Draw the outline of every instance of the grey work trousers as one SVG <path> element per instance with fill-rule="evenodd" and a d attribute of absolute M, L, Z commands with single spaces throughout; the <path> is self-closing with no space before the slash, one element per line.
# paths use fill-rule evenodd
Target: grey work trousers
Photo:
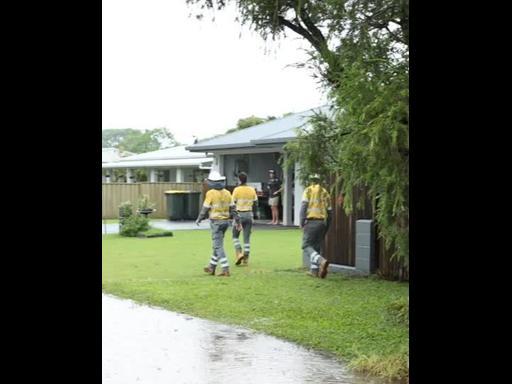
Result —
<path fill-rule="evenodd" d="M 303 253 L 306 258 L 310 260 L 310 269 L 314 272 L 318 271 L 320 263 L 325 259 L 320 255 L 321 250 L 321 246 L 325 236 L 327 228 L 324 220 L 308 220 L 304 226 L 303 231 L 303 238 L 302 245 Z"/>
<path fill-rule="evenodd" d="M 229 271 L 229 263 L 224 250 L 224 235 L 229 226 L 229 220 L 210 220 L 210 224 L 212 237 L 212 255 L 210 261 L 210 268 L 214 271 L 219 261 L 223 271 Z"/>
<path fill-rule="evenodd" d="M 244 240 L 243 250 L 244 256 L 248 257 L 250 252 L 250 238 L 252 229 L 253 221 L 253 215 L 252 211 L 239 211 L 240 221 L 242 226 L 243 234 L 243 242 Z M 233 242 L 235 249 L 241 252 L 242 248 L 239 238 L 241 231 L 238 230 L 234 224 L 232 232 Z"/>

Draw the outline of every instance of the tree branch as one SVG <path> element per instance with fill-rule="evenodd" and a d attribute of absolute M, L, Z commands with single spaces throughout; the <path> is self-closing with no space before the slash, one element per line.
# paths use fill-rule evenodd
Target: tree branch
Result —
<path fill-rule="evenodd" d="M 307 11 L 304 7 L 300 9 L 300 17 L 306 26 L 308 30 L 312 36 L 317 42 L 318 46 L 323 47 L 323 49 L 328 50 L 327 42 L 321 31 L 319 29 L 311 20 Z"/>
<path fill-rule="evenodd" d="M 317 43 L 313 36 L 310 34 L 308 30 L 297 24 L 295 24 L 290 21 L 286 19 L 282 16 L 278 16 L 278 19 L 281 24 L 287 27 L 303 37 L 307 40 L 318 50 L 317 45 Z"/>
<path fill-rule="evenodd" d="M 327 42 L 321 31 L 317 28 L 302 8 L 301 11 L 301 18 L 306 26 L 306 29 L 300 24 L 300 20 L 296 18 L 296 23 L 293 23 L 282 16 L 277 16 L 280 24 L 292 30 L 303 37 L 311 43 L 311 44 L 320 55 L 328 67 L 326 77 L 329 82 L 332 86 L 337 87 L 338 83 L 336 76 L 336 72 L 335 63 L 332 59 L 332 53 L 328 48 Z"/>

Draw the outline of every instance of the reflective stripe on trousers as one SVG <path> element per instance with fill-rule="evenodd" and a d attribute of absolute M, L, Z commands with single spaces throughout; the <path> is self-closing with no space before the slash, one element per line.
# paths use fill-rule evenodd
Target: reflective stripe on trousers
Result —
<path fill-rule="evenodd" d="M 213 251 L 212 256 L 210 262 L 210 267 L 214 269 L 219 261 L 223 270 L 229 270 L 229 263 L 224 250 L 224 235 L 229 226 L 229 220 L 210 220 L 210 224 L 212 236 L 212 247 Z"/>
<path fill-rule="evenodd" d="M 239 212 L 243 233 L 244 246 L 243 247 L 244 251 L 244 255 L 249 255 L 250 251 L 250 238 L 252 229 L 253 219 L 253 215 L 251 210 L 246 212 Z M 234 224 L 232 234 L 234 247 L 238 250 L 242 250 L 242 246 L 239 239 L 240 232 L 236 228 Z"/>
<path fill-rule="evenodd" d="M 308 220 L 305 225 L 303 229 L 303 238 L 302 247 L 304 255 L 310 259 L 311 265 L 311 270 L 315 270 L 319 268 L 319 265 L 323 258 L 320 254 L 321 249 L 321 245 L 324 239 L 326 232 L 326 226 L 324 220 Z"/>

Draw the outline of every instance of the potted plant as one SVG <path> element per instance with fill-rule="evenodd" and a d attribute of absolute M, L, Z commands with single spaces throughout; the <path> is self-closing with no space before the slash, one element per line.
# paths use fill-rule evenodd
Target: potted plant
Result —
<path fill-rule="evenodd" d="M 138 202 L 138 209 L 137 211 L 138 213 L 147 217 L 147 215 L 152 213 L 156 210 L 154 208 L 155 204 L 150 202 L 149 200 L 149 196 L 147 195 L 143 195 L 143 196 Z"/>

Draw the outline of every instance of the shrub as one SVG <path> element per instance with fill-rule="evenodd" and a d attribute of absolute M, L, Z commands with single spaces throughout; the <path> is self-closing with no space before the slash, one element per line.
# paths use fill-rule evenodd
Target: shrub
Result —
<path fill-rule="evenodd" d="M 143 216 L 137 215 L 132 215 L 124 219 L 124 223 L 120 228 L 120 236 L 135 237 L 140 232 L 145 231 L 149 229 L 149 219 Z"/>

